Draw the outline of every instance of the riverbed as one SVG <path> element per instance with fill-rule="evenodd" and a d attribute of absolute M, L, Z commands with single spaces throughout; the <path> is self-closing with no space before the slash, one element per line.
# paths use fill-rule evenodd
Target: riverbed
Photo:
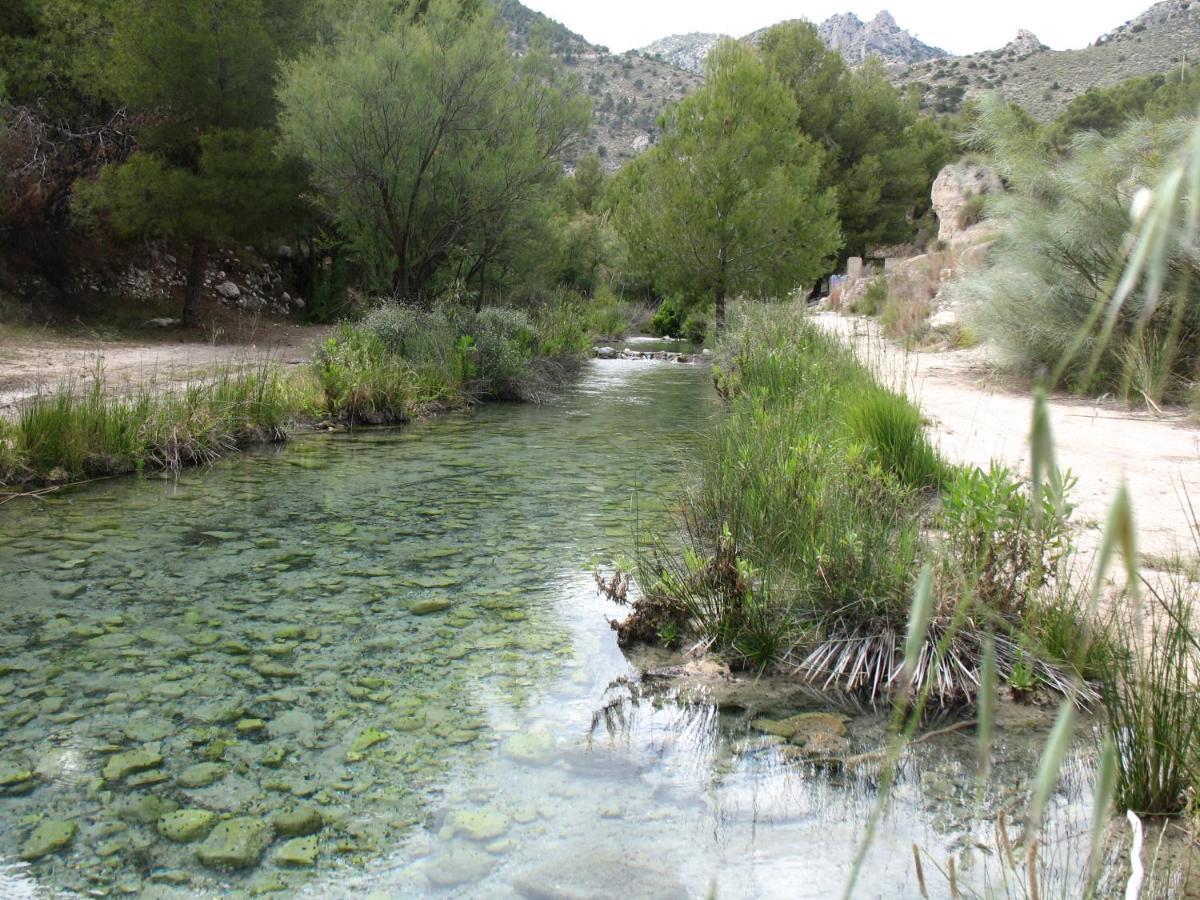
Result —
<path fill-rule="evenodd" d="M 846 725 L 846 753 L 872 753 L 885 744 L 886 714 L 788 687 L 715 697 L 648 681 L 619 649 L 608 623 L 623 611 L 598 594 L 592 572 L 627 563 L 639 531 L 663 523 L 708 421 L 720 412 L 706 366 L 599 359 L 555 401 L 539 406 L 496 405 L 395 430 L 307 436 L 177 477 L 120 479 L 0 507 L 0 589 L 7 625 L 0 635 L 0 897 L 427 896 L 827 897 L 839 895 L 879 797 L 880 766 L 848 767 L 804 760 L 760 726 L 807 710 L 831 713 Z M 919 896 L 912 847 L 926 851 L 929 895 L 950 894 L 936 867 L 952 859 L 964 884 L 995 878 L 993 825 L 1000 810 L 1019 821 L 1045 733 L 1045 714 L 1008 710 L 986 787 L 977 791 L 975 737 L 957 731 L 908 751 L 863 870 L 859 896 Z M 1092 748 L 1078 741 L 1050 809 L 1043 865 L 1056 883 L 1082 867 L 1090 811 Z"/>

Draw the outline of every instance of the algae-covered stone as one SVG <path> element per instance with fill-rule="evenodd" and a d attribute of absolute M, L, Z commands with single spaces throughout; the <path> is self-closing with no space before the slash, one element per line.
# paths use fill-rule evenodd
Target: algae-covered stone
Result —
<path fill-rule="evenodd" d="M 507 756 L 519 762 L 535 765 L 544 765 L 551 760 L 553 753 L 553 740 L 546 732 L 534 731 L 519 733 L 513 736 L 504 744 L 504 751 Z"/>
<path fill-rule="evenodd" d="M 129 775 L 162 766 L 163 756 L 155 750 L 145 749 L 115 753 L 108 761 L 103 770 L 103 776 L 106 781 L 118 781 Z"/>
<path fill-rule="evenodd" d="M 75 823 L 62 820 L 45 820 L 34 829 L 21 852 L 21 859 L 28 861 L 34 861 L 64 849 L 72 843 L 77 832 L 77 827 Z"/>
<path fill-rule="evenodd" d="M 198 858 L 206 865 L 219 868 L 245 868 L 256 865 L 273 838 L 273 828 L 263 820 L 251 817 L 236 817 L 218 823 L 198 849 Z"/>
<path fill-rule="evenodd" d="M 319 847 L 317 838 L 310 836 L 291 839 L 284 844 L 274 853 L 274 861 L 280 865 L 290 867 L 308 867 L 313 865 L 317 856 Z"/>
<path fill-rule="evenodd" d="M 497 809 L 491 807 L 474 810 L 462 810 L 452 813 L 451 824 L 456 833 L 461 833 L 475 841 L 491 841 L 507 833 L 511 826 L 509 817 Z"/>
<path fill-rule="evenodd" d="M 0 795 L 13 795 L 25 793 L 33 789 L 35 785 L 34 772 L 24 767 L 6 763 L 0 763 Z"/>
<path fill-rule="evenodd" d="M 238 732 L 242 734 L 248 734 L 257 732 L 263 730 L 266 724 L 262 719 L 252 718 L 247 718 L 237 722 L 235 727 Z"/>
<path fill-rule="evenodd" d="M 152 824 L 165 815 L 178 809 L 178 803 L 172 800 L 148 794 L 144 794 L 134 797 L 124 798 L 114 803 L 112 809 L 113 813 L 118 819 L 139 824 Z"/>
<path fill-rule="evenodd" d="M 181 843 L 197 840 L 209 832 L 216 821 L 216 814 L 208 810 L 198 809 L 185 809 L 170 813 L 157 821 L 157 829 L 160 835 L 169 840 Z"/>
<path fill-rule="evenodd" d="M 291 837 L 311 835 L 320 830 L 324 824 L 324 818 L 320 810 L 313 806 L 301 806 L 276 815 L 273 819 L 272 823 L 276 833 L 281 836 Z"/>
<path fill-rule="evenodd" d="M 416 616 L 425 616 L 442 612 L 448 609 L 452 606 L 452 602 L 448 599 L 442 598 L 435 598 L 416 602 L 409 607 L 409 613 Z"/>
<path fill-rule="evenodd" d="M 228 771 L 226 767 L 215 763 L 200 763 L 184 770 L 177 779 L 177 783 L 180 787 L 188 789 L 202 788 L 211 785 L 225 776 Z"/>
<path fill-rule="evenodd" d="M 353 741 L 349 750 L 346 755 L 347 761 L 355 762 L 362 760 L 367 749 L 388 739 L 390 735 L 377 729 L 369 728 L 364 731 Z"/>
<path fill-rule="evenodd" d="M 255 672 L 264 677 L 288 679 L 298 677 L 300 673 L 296 670 L 271 659 L 260 659 L 252 662 L 251 667 Z"/>
<path fill-rule="evenodd" d="M 281 744 L 271 744 L 266 747 L 262 754 L 260 761 L 261 765 L 270 768 L 276 769 L 281 767 L 289 752 L 288 748 Z"/>
<path fill-rule="evenodd" d="M 815 734 L 824 734 L 840 736 L 846 736 L 846 717 L 840 714 L 821 712 L 806 712 L 782 720 L 754 719 L 750 726 L 759 731 L 785 738 L 795 743 L 799 743 Z"/>

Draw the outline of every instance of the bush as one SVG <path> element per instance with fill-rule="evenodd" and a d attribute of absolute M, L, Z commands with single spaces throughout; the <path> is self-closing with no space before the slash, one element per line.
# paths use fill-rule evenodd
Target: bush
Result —
<path fill-rule="evenodd" d="M 708 316 L 698 312 L 693 312 L 687 316 L 682 326 L 681 333 L 686 340 L 695 345 L 703 345 L 707 337 L 709 326 Z"/>
<path fill-rule="evenodd" d="M 1059 159 L 1013 126 L 1011 111 L 991 104 L 980 118 L 978 138 L 989 146 L 1012 191 L 995 199 L 992 218 L 1000 228 L 1000 238 L 988 255 L 987 266 L 958 283 L 955 290 L 981 335 L 1001 348 L 1013 368 L 1030 377 L 1064 368 L 1066 387 L 1080 393 L 1132 393 L 1131 384 L 1155 404 L 1194 376 L 1200 355 L 1200 277 L 1194 257 L 1176 252 L 1164 260 L 1164 296 L 1174 300 L 1147 307 L 1157 296 L 1140 288 L 1117 312 L 1112 340 L 1097 344 L 1103 328 L 1098 319 L 1116 283 L 1130 221 L 1131 185 L 1152 183 L 1163 162 L 1185 137 L 1185 126 L 1135 123 L 1111 140 L 1092 133 L 1075 138 L 1069 158 Z M 1081 338 L 1085 352 L 1074 352 Z"/>
<path fill-rule="evenodd" d="M 386 424 L 406 421 L 421 412 L 431 398 L 425 397 L 419 387 L 415 370 L 405 358 L 389 350 L 382 339 L 370 327 L 342 326 L 338 335 L 329 339 L 318 353 L 315 366 L 324 400 L 324 408 L 330 416 L 348 421 L 352 424 Z M 444 395 L 438 399 L 449 401 L 451 397 Z"/>
<path fill-rule="evenodd" d="M 538 334 L 529 316 L 519 310 L 495 308 L 484 308 L 466 326 L 474 351 L 474 370 L 470 379 L 469 391 L 477 397 L 511 400 L 522 398 L 522 386 L 528 377 L 531 361 L 537 348 Z"/>
<path fill-rule="evenodd" d="M 871 281 L 863 295 L 850 308 L 851 312 L 858 315 L 875 316 L 882 310 L 888 298 L 888 284 L 885 276 L 881 274 Z"/>
<path fill-rule="evenodd" d="M 681 305 L 669 299 L 664 299 L 651 320 L 651 329 L 653 334 L 662 337 L 679 337 L 683 330 L 684 314 Z"/>

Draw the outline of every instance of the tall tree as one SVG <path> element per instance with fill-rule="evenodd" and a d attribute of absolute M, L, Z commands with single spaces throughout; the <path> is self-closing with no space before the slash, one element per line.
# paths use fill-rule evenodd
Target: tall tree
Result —
<path fill-rule="evenodd" d="M 622 170 L 615 187 L 617 227 L 626 239 L 634 265 L 647 271 L 662 292 L 682 294 L 692 304 L 710 300 L 714 304 L 718 329 L 724 326 L 726 297 L 742 293 L 759 296 L 779 295 L 816 280 L 827 269 L 840 244 L 834 193 L 820 185 L 822 151 L 796 129 L 797 104 L 783 83 L 762 64 L 753 48 L 729 40 L 717 46 L 710 55 L 705 86 L 665 114 L 661 143 Z"/>
<path fill-rule="evenodd" d="M 103 73 L 105 85 L 117 99 L 143 114 L 145 123 L 138 132 L 139 151 L 126 163 L 108 168 L 97 182 L 80 190 L 82 206 L 106 217 L 115 229 L 124 234 L 168 238 L 186 242 L 190 249 L 183 313 L 184 324 L 195 324 L 211 241 L 253 241 L 280 231 L 296 212 L 302 184 L 297 167 L 280 160 L 274 152 L 273 130 L 277 110 L 273 95 L 274 80 L 283 55 L 294 51 L 304 36 L 298 27 L 311 21 L 295 4 L 274 0 L 113 0 L 112 33 Z"/>
<path fill-rule="evenodd" d="M 443 274 L 452 272 L 486 286 L 488 262 L 503 256 L 529 207 L 557 181 L 562 153 L 585 128 L 589 112 L 558 68 L 537 50 L 515 60 L 492 10 L 448 0 L 430 0 L 380 17 L 378 9 L 350 16 L 331 47 L 309 53 L 286 67 L 280 90 L 286 144 L 311 165 L 321 204 L 348 235 L 381 286 L 404 298 L 427 297 Z"/>
<path fill-rule="evenodd" d="M 950 141 L 932 120 L 919 114 L 915 104 L 900 95 L 888 82 L 882 66 L 875 59 L 853 71 L 847 68 L 839 54 L 827 48 L 814 27 L 806 22 L 780 24 L 769 30 L 761 43 L 764 63 L 786 84 L 795 99 L 798 128 L 826 150 L 822 175 L 823 183 L 837 190 L 845 256 L 862 254 L 872 245 L 902 241 L 912 235 L 914 215 L 929 203 L 929 189 L 937 172 L 950 156 Z"/>

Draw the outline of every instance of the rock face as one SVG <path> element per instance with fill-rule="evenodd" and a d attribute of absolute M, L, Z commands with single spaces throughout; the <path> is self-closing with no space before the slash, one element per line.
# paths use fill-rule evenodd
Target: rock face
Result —
<path fill-rule="evenodd" d="M 998 174 L 991 168 L 971 163 L 949 164 L 942 169 L 933 185 L 931 196 L 932 205 L 939 220 L 939 239 L 947 244 L 968 243 L 980 238 L 986 230 L 971 222 L 966 216 L 974 198 L 1003 192 L 1003 185 Z"/>
<path fill-rule="evenodd" d="M 704 74 L 707 58 L 710 52 L 720 40 L 724 39 L 726 35 L 710 33 L 689 33 L 668 36 L 641 48 L 639 52 L 644 56 L 661 59 L 665 62 L 677 68 L 700 75 Z"/>
<path fill-rule="evenodd" d="M 850 66 L 859 65 L 872 56 L 878 57 L 886 64 L 908 64 L 946 56 L 946 51 L 925 44 L 900 27 L 889 12 L 881 11 L 871 22 L 864 23 L 851 13 L 833 15 L 818 27 L 818 32 L 829 47 L 840 52 Z"/>

